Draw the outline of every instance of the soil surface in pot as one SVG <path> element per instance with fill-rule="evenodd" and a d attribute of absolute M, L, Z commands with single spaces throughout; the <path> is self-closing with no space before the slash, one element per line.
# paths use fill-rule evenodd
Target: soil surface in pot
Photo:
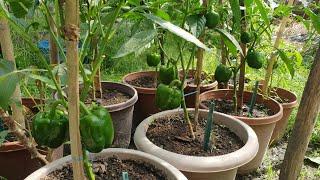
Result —
<path fill-rule="evenodd" d="M 140 180 L 162 180 L 167 179 L 165 175 L 161 170 L 157 169 L 152 165 L 142 161 L 130 160 L 122 160 L 117 157 L 118 156 L 114 156 L 107 159 L 103 159 L 99 160 L 93 162 L 93 170 L 97 180 L 118 180 L 122 179 L 122 172 L 128 172 L 129 178 L 131 180 L 139 179 Z M 73 180 L 72 173 L 72 166 L 73 165 L 69 164 L 60 169 L 53 172 L 42 180 L 58 180 L 62 179 L 67 180 Z"/>
<path fill-rule="evenodd" d="M 156 82 L 155 81 L 155 77 L 147 76 L 144 76 L 140 77 L 131 81 L 126 82 L 129 83 L 129 84 L 137 87 L 150 88 L 156 88 L 157 86 Z"/>
<path fill-rule="evenodd" d="M 213 76 L 211 75 L 206 74 L 208 73 L 202 72 L 201 75 L 201 84 L 204 85 L 213 83 L 215 80 Z M 186 80 L 187 84 L 194 85 L 195 85 L 195 73 L 191 74 L 190 72 L 186 78 Z"/>
<path fill-rule="evenodd" d="M 127 94 L 114 89 L 103 89 L 102 96 L 102 98 L 96 98 L 96 102 L 102 105 L 103 106 L 107 106 L 111 105 L 118 104 L 128 101 L 131 97 L 131 96 Z M 91 97 L 87 99 L 86 102 L 88 104 L 89 104 L 93 101 L 92 96 L 92 95 L 89 96 Z"/>
<path fill-rule="evenodd" d="M 184 115 L 182 114 L 180 115 L 175 115 L 163 117 L 156 120 L 150 125 L 148 129 L 147 134 L 148 139 L 158 146 L 166 150 L 180 154 L 186 155 L 197 156 L 216 156 L 230 153 L 235 151 L 241 148 L 244 144 L 238 136 L 231 131 L 227 127 L 220 125 L 214 124 L 213 128 L 214 138 L 214 144 L 211 149 L 212 150 L 206 151 L 203 148 L 205 127 L 206 123 L 206 119 L 200 118 L 195 140 L 190 139 L 187 134 L 189 131 L 188 127 L 184 121 Z M 193 115 L 189 114 L 191 122 L 193 119 Z"/>
<path fill-rule="evenodd" d="M 26 122 L 26 127 L 29 131 L 30 129 L 29 127 L 31 126 L 33 118 L 36 113 L 32 112 L 32 110 L 27 107 L 23 106 L 24 109 L 23 112 Z M 5 136 L 4 141 L 4 143 L 9 142 L 13 142 L 18 140 L 16 136 L 12 133 L 10 132 Z M 3 130 L 4 131 L 8 130 L 8 128 L 4 123 L 2 119 L 2 117 L 0 117 L 0 134 Z M 28 133 L 25 134 L 28 135 Z"/>
<path fill-rule="evenodd" d="M 215 105 L 215 111 L 217 111 L 222 113 L 236 116 L 247 117 L 252 117 L 257 118 L 266 117 L 274 115 L 274 114 L 271 109 L 270 109 L 263 104 L 257 104 L 257 102 L 254 106 L 252 114 L 250 116 L 249 109 L 250 109 L 248 105 L 246 104 L 243 105 L 242 109 L 238 108 L 238 112 L 236 113 L 234 112 L 234 108 L 233 101 L 231 100 L 219 99 L 215 99 L 217 100 L 213 100 Z M 208 107 L 209 107 L 212 100 L 207 100 L 205 101 L 201 102 Z"/>

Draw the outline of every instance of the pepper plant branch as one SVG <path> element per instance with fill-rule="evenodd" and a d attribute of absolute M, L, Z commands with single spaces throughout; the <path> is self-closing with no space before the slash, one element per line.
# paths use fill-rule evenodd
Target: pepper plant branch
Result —
<path fill-rule="evenodd" d="M 4 123 L 8 126 L 9 130 L 13 133 L 30 153 L 32 158 L 39 160 L 41 163 L 45 165 L 49 163 L 45 158 L 45 156 L 39 153 L 36 146 L 31 139 L 27 137 L 22 129 L 18 127 L 13 119 L 7 114 L 2 110 L 0 108 L 0 110 L 1 117 L 6 117 L 4 118 L 3 119 Z"/>
<path fill-rule="evenodd" d="M 272 75 L 273 67 L 276 61 L 276 57 L 277 57 L 275 53 L 272 53 L 272 54 L 268 62 L 269 62 L 267 68 L 266 75 L 265 73 L 265 78 L 263 83 L 262 92 L 265 96 L 266 95 L 270 79 L 271 75 Z M 289 20 L 289 17 L 285 16 L 281 21 L 280 27 L 277 33 L 277 35 L 273 48 L 274 51 L 279 48 L 281 39 L 282 39 L 283 33 L 285 29 L 286 25 Z M 292 7 L 294 0 L 289 0 L 287 5 Z"/>

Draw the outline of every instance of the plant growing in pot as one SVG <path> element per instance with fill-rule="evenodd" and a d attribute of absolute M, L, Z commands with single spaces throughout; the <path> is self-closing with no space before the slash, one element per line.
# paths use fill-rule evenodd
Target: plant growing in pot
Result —
<path fill-rule="evenodd" d="M 145 119 L 137 128 L 134 137 L 135 144 L 138 149 L 157 156 L 167 161 L 183 172 L 189 179 L 235 179 L 236 173 L 238 168 L 253 159 L 257 152 L 258 148 L 258 140 L 253 130 L 244 123 L 229 116 L 219 113 L 213 113 L 213 109 L 209 111 L 201 110 L 197 112 L 193 109 L 187 109 L 183 91 L 187 73 L 195 54 L 195 47 L 187 62 L 187 66 L 182 66 L 184 74 L 181 83 L 178 79 L 171 81 L 170 85 L 160 84 L 157 89 L 156 96 L 156 105 L 162 110 L 168 110 L 153 115 Z M 199 3 L 183 3 L 183 10 L 187 12 L 184 16 L 188 17 L 189 11 L 192 12 L 192 8 L 199 9 L 204 13 L 199 13 L 199 18 L 203 18 L 206 11 Z M 179 100 L 182 105 L 183 109 L 174 109 L 180 105 Z M 198 112 L 198 122 L 196 122 L 195 117 Z M 237 157 L 237 161 L 234 161 L 233 157 Z M 180 51 L 185 47 L 181 46 Z M 182 65 L 184 60 L 181 60 Z"/>
<path fill-rule="evenodd" d="M 228 39 L 240 53 L 240 62 L 234 57 L 234 61 L 230 61 L 230 56 L 226 56 L 229 61 L 229 66 L 225 65 L 218 65 L 215 71 L 215 76 L 218 82 L 228 82 L 231 77 L 233 78 L 233 90 L 217 90 L 207 92 L 200 95 L 201 107 L 207 109 L 209 108 L 208 104 L 212 101 L 214 102 L 216 111 L 231 115 L 241 120 L 251 126 L 255 131 L 259 140 L 259 150 L 257 156 L 249 163 L 239 168 L 238 173 L 244 174 L 256 170 L 261 164 L 269 143 L 276 122 L 280 120 L 282 116 L 282 106 L 274 100 L 257 94 L 258 83 L 256 84 L 255 91 L 252 93 L 244 91 L 245 64 L 254 69 L 260 69 L 263 65 L 263 57 L 257 49 L 257 45 L 262 40 L 257 36 L 268 31 L 270 23 L 263 24 L 256 27 L 252 25 L 254 20 L 252 14 L 245 14 L 252 11 L 252 7 L 254 4 L 246 3 L 248 4 L 241 4 L 246 6 L 246 12 L 240 10 L 240 4 L 234 4 L 232 12 L 234 16 L 233 22 L 234 26 L 240 27 L 234 31 L 239 33 L 239 39 L 241 43 L 239 44 L 236 39 Z M 249 33 L 246 27 L 246 21 L 250 21 L 251 24 Z M 239 81 L 239 86 L 237 86 L 237 75 L 240 70 Z M 230 46 L 226 48 L 230 50 Z"/>

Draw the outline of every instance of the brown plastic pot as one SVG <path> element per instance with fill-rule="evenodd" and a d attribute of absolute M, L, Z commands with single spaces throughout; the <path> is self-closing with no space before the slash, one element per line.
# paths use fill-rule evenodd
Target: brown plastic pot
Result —
<path fill-rule="evenodd" d="M 257 103 L 263 104 L 269 108 L 275 114 L 267 117 L 257 118 L 253 118 L 234 116 L 236 118 L 244 122 L 250 126 L 254 130 L 257 135 L 259 142 L 259 150 L 257 156 L 251 161 L 247 164 L 239 168 L 238 173 L 241 174 L 246 174 L 250 172 L 254 171 L 261 165 L 262 161 L 267 149 L 275 126 L 278 121 L 282 118 L 283 114 L 283 108 L 279 103 L 272 99 L 268 98 L 269 99 L 264 99 L 261 95 L 257 95 Z M 233 94 L 233 90 L 215 90 L 209 91 L 204 93 L 200 95 L 200 102 L 202 102 L 206 100 L 219 99 L 223 99 L 232 100 Z M 251 97 L 252 93 L 248 92 L 244 92 L 244 98 L 243 96 L 244 103 L 249 102 Z M 208 109 L 207 105 L 200 103 L 201 108 Z"/>
<path fill-rule="evenodd" d="M 39 161 L 35 159 L 31 159 L 31 155 L 27 149 L 18 141 L 12 142 L 6 142 L 0 146 L 0 176 L 4 177 L 10 180 L 19 180 L 23 179 L 31 173 L 36 170 L 43 166 Z M 35 103 L 31 99 L 27 98 L 22 98 L 22 104 L 30 109 L 37 114 L 38 110 L 39 109 L 35 108 Z M 63 157 L 63 146 L 62 146 L 54 150 L 52 157 L 53 161 L 60 158 Z M 38 150 L 45 155 L 46 152 L 42 150 Z M 34 99 L 38 104 L 40 101 L 39 99 Z"/>
<path fill-rule="evenodd" d="M 243 147 L 236 151 L 225 155 L 204 157 L 205 156 L 191 156 L 179 154 L 165 150 L 151 142 L 146 135 L 150 124 L 155 120 L 161 118 L 173 116 L 179 114 L 183 114 L 183 109 L 176 109 L 174 110 L 164 111 L 153 115 L 144 120 L 137 128 L 134 137 L 135 146 L 140 150 L 158 157 L 170 163 L 185 174 L 189 180 L 231 180 L 235 179 L 238 167 L 242 166 L 252 160 L 255 156 L 258 150 L 259 145 L 257 136 L 249 126 L 242 122 L 231 116 L 216 112 L 213 114 L 215 123 L 224 125 L 236 134 L 244 143 Z M 199 117 L 204 118 L 208 117 L 208 110 L 200 110 Z M 194 109 L 188 109 L 189 113 L 194 113 Z"/>
<path fill-rule="evenodd" d="M 290 101 L 286 103 L 281 103 L 281 104 L 283 108 L 283 116 L 280 121 L 277 122 L 271 138 L 270 143 L 275 143 L 279 141 L 283 136 L 285 132 L 286 128 L 288 124 L 289 118 L 293 110 L 297 105 L 298 104 L 297 100 L 297 96 L 294 93 L 284 89 L 280 88 L 273 88 L 273 92 L 274 92 L 282 99 L 287 99 Z"/>
<path fill-rule="evenodd" d="M 128 148 L 129 145 L 131 140 L 131 133 L 133 117 L 134 106 L 138 99 L 138 95 L 136 90 L 130 86 L 129 86 L 125 84 L 112 82 L 102 81 L 101 84 L 101 88 L 104 89 L 116 90 L 125 94 L 128 94 L 131 98 L 125 102 L 122 103 L 105 106 L 104 106 L 109 112 L 112 118 L 113 123 L 115 131 L 113 145 L 112 144 L 113 147 L 122 148 Z M 58 99 L 58 94 L 56 93 L 54 98 Z M 66 87 L 64 90 L 66 91 Z"/>
<path fill-rule="evenodd" d="M 156 88 L 149 88 L 139 87 L 131 85 L 131 86 L 135 88 L 138 93 L 138 100 L 135 106 L 133 118 L 133 129 L 134 129 L 138 126 L 141 121 L 149 116 L 158 112 L 160 112 L 159 108 L 155 106 L 155 100 Z M 152 77 L 156 76 L 156 72 L 154 71 L 146 71 L 142 72 L 135 72 L 127 75 L 123 77 L 123 82 L 127 84 L 131 84 L 129 82 L 142 77 L 148 76 Z"/>
<path fill-rule="evenodd" d="M 196 84 L 191 83 L 187 83 L 186 88 L 185 86 L 184 93 L 187 94 L 191 94 L 185 97 L 186 104 L 188 108 L 193 108 L 195 107 L 196 95 L 194 92 L 196 92 L 197 86 Z M 218 83 L 219 82 L 215 81 L 214 82 L 207 84 L 201 84 L 200 89 L 200 93 L 203 93 L 212 90 L 217 89 Z M 189 70 L 188 72 L 188 76 L 194 76 L 196 72 L 196 70 Z M 183 78 L 183 72 L 182 70 L 179 73 L 181 78 L 182 76 Z"/>
<path fill-rule="evenodd" d="M 113 147 L 125 148 L 129 147 L 129 146 L 131 139 L 131 134 L 133 115 L 134 110 L 134 106 L 138 99 L 138 95 L 136 90 L 130 86 L 121 83 L 107 82 L 101 82 L 101 85 L 102 89 L 116 89 L 116 90 L 129 95 L 131 98 L 127 101 L 122 103 L 106 106 L 105 107 L 110 113 L 112 117 L 113 123 L 115 130 L 115 136 L 113 144 Z"/>
<path fill-rule="evenodd" d="M 137 160 L 152 164 L 154 167 L 158 169 L 163 171 L 163 173 L 167 175 L 167 179 L 172 180 L 187 180 L 187 178 L 178 170 L 174 167 L 168 163 L 154 156 L 139 151 L 128 149 L 108 148 L 110 149 L 103 150 L 102 152 L 94 154 L 90 154 L 90 159 L 92 160 L 101 159 L 105 159 L 109 157 L 111 157 L 115 155 L 121 159 L 124 160 Z M 28 176 L 25 180 L 39 180 L 46 177 L 49 174 L 54 171 L 62 168 L 68 164 L 72 162 L 71 156 L 68 156 L 56 161 L 55 161 L 48 165 L 36 171 Z"/>

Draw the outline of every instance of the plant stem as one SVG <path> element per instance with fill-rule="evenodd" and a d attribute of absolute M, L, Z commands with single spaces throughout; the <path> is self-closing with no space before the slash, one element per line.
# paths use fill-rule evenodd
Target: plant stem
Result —
<path fill-rule="evenodd" d="M 213 118 L 214 104 L 212 101 L 210 104 L 208 116 L 205 130 L 204 143 L 204 150 L 207 151 L 209 149 L 210 141 L 212 134 Z"/>
<path fill-rule="evenodd" d="M 92 165 L 89 160 L 86 150 L 84 150 L 83 153 L 84 169 L 85 167 L 86 174 L 89 180 L 95 180 L 95 175 L 92 168 Z"/>
<path fill-rule="evenodd" d="M 233 93 L 233 101 L 234 109 L 234 113 L 237 114 L 238 110 L 237 95 L 237 85 L 236 80 L 237 80 L 236 76 L 238 71 L 237 68 L 234 68 L 233 71 L 233 86 L 234 84 Z"/>
<path fill-rule="evenodd" d="M 272 75 L 273 67 L 276 61 L 277 55 L 274 53 L 272 53 L 272 54 L 268 62 L 269 62 L 267 68 L 263 85 L 262 90 L 262 92 L 265 96 L 267 93 L 267 91 L 271 75 Z M 289 20 L 289 17 L 283 17 L 283 18 L 281 21 L 279 30 L 277 34 L 277 35 L 273 48 L 274 51 L 279 48 L 281 39 L 282 39 L 283 33 L 285 29 L 286 25 Z M 294 1 L 294 0 L 289 0 L 287 5 L 291 7 Z"/>

